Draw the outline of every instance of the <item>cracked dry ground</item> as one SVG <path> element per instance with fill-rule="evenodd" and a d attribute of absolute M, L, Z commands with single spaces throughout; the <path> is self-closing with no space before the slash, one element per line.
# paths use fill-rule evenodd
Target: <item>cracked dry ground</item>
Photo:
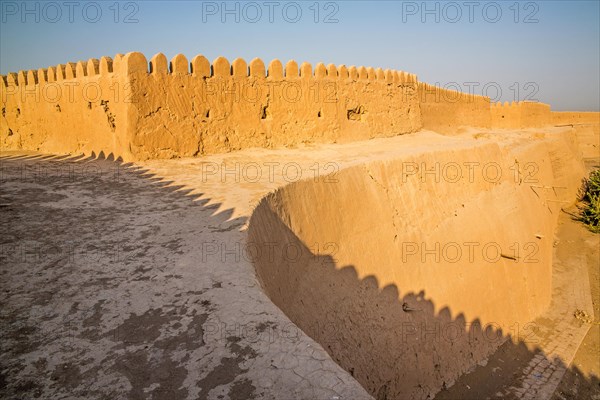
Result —
<path fill-rule="evenodd" d="M 331 360 L 323 348 L 305 335 L 268 299 L 258 284 L 252 264 L 232 248 L 246 240 L 243 229 L 251 209 L 248 205 L 279 185 L 279 181 L 242 187 L 231 182 L 234 191 L 219 182 L 199 183 L 197 160 L 182 160 L 176 165 L 148 167 L 156 174 L 202 191 L 196 195 L 133 166 L 106 160 L 46 160 L 41 156 L 26 157 L 0 157 L 0 399 L 292 399 L 372 399 L 354 379 Z M 359 161 L 361 143 L 349 145 L 346 152 L 333 153 L 345 166 Z M 205 260 L 202 246 L 206 243 L 229 250 L 222 257 Z M 378 153 L 387 158 L 389 142 L 374 143 L 376 147 L 367 149 L 362 155 L 371 159 Z M 310 171 L 315 159 L 294 155 Z M 494 398 L 497 391 L 483 388 L 484 397 Z M 393 139 L 419 143 L 419 136 Z M 311 157 L 332 156 L 325 148 L 325 153 L 311 152 Z M 448 137 L 438 143 L 447 149 Z M 535 355 L 527 352 L 522 358 L 528 360 Z M 226 204 L 237 209 L 221 211 Z M 490 381 L 488 371 L 480 381 Z"/>
<path fill-rule="evenodd" d="M 261 393 L 245 375 L 258 353 L 231 328 L 215 330 L 220 324 L 211 317 L 216 303 L 240 296 L 236 288 L 220 280 L 219 271 L 199 270 L 199 263 L 190 256 L 205 234 L 217 241 L 220 235 L 235 235 L 244 221 L 229 220 L 227 212 L 215 213 L 215 209 L 163 183 L 156 182 L 139 170 L 107 161 L 44 164 L 43 160 L 2 160 L 0 229 L 0 317 L 1 353 L 0 399 L 154 398 L 161 399 L 206 398 L 211 390 L 219 398 L 243 399 L 262 398 Z M 265 320 L 253 326 L 259 333 L 269 327 L 270 321 Z M 207 347 L 206 336 L 212 334 L 213 345 Z"/>

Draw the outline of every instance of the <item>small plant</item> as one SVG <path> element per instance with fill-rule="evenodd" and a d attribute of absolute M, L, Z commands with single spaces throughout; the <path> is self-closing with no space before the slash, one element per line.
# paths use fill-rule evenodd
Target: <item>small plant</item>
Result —
<path fill-rule="evenodd" d="M 582 209 L 581 216 L 581 221 L 588 226 L 591 231 L 596 233 L 600 233 L 600 169 L 596 169 L 590 173 L 589 178 L 585 180 L 583 189 L 584 191 L 582 198 L 583 202 L 585 203 Z"/>

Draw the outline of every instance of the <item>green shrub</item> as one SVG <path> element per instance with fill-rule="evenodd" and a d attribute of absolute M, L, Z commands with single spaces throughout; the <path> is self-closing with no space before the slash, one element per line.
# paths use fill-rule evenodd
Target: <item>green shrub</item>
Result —
<path fill-rule="evenodd" d="M 592 171 L 589 178 L 584 182 L 584 193 L 582 199 L 584 203 L 581 214 L 581 220 L 588 226 L 590 230 L 596 233 L 600 233 L 600 169 Z"/>

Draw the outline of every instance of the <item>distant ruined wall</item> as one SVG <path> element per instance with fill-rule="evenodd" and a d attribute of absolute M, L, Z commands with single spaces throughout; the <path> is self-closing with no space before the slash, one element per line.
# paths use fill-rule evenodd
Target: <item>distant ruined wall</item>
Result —
<path fill-rule="evenodd" d="M 552 113 L 548 104 L 528 102 L 491 104 L 489 98 L 440 88 L 418 81 L 415 75 L 400 71 L 318 63 L 315 67 L 290 61 L 285 66 L 277 59 L 266 65 L 258 58 L 249 63 L 239 58 L 230 62 L 221 56 L 211 63 L 200 54 L 190 61 L 179 53 L 169 62 L 161 52 L 148 61 L 142 53 L 133 52 L 123 56 L 105 57 L 0 76 L 2 115 L 0 119 L 0 150 L 28 150 L 62 154 L 105 152 L 129 161 L 159 158 L 187 157 L 232 151 L 252 147 L 270 148 L 295 146 L 305 143 L 338 143 L 412 133 L 424 128 L 444 134 L 457 134 L 463 126 L 487 129 L 520 129 L 566 124 L 599 124 L 600 113 Z"/>
<path fill-rule="evenodd" d="M 452 134 L 457 132 L 461 127 L 466 126 L 484 128 L 491 128 L 490 109 L 490 101 L 488 97 L 473 95 L 461 92 L 445 89 L 421 82 L 418 82 L 418 90 L 423 128 L 446 134 Z"/>
<path fill-rule="evenodd" d="M 548 126 L 553 124 L 551 111 L 549 105 L 543 103 L 533 102 L 514 102 L 510 103 L 507 102 L 503 103 L 495 103 L 491 108 L 492 128 L 509 129 L 518 129 Z"/>
<path fill-rule="evenodd" d="M 562 118 L 554 116 L 550 109 L 550 105 L 537 102 L 519 102 L 491 103 L 488 97 L 475 95 L 441 88 L 427 83 L 419 82 L 418 87 L 423 128 L 446 134 L 459 133 L 462 127 L 472 127 L 488 129 L 519 129 L 536 128 L 555 125 L 555 120 L 572 121 L 581 120 L 592 121 L 594 116 L 580 115 L 582 113 L 570 113 Z"/>
<path fill-rule="evenodd" d="M 600 125 L 600 112 L 552 112 L 552 122 L 554 125 L 581 124 L 596 124 Z"/>

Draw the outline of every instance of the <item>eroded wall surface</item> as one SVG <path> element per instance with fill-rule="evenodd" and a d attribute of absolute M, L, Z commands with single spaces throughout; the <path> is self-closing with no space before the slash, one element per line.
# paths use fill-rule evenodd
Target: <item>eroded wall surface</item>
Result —
<path fill-rule="evenodd" d="M 169 70 L 165 56 L 159 53 L 150 62 L 151 74 L 141 71 L 131 76 L 135 89 L 134 105 L 137 113 L 135 134 L 132 140 L 132 151 L 140 158 L 160 158 L 224 152 L 252 147 L 267 148 L 293 146 L 303 143 L 335 143 L 415 132 L 421 128 L 419 105 L 414 88 L 415 77 L 401 72 L 318 64 L 313 71 L 310 64 L 305 63 L 300 66 L 293 60 L 284 67 L 280 61 L 274 60 L 267 66 L 258 58 L 248 64 L 241 58 L 231 62 L 221 56 L 211 64 L 202 56 L 195 57 L 190 64 L 183 55 L 174 57 Z"/>

